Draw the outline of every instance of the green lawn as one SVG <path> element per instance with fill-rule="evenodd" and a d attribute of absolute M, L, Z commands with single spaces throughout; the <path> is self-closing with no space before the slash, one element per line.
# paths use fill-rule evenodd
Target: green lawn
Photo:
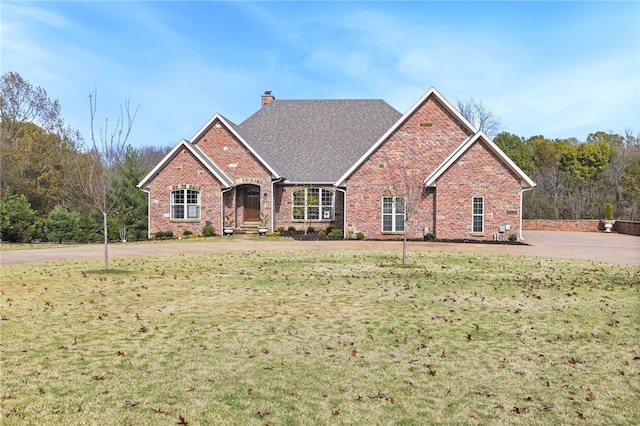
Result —
<path fill-rule="evenodd" d="M 112 259 L 110 274 L 100 272 L 101 260 L 6 266 L 1 268 L 0 317 L 0 422 L 4 425 L 42 424 L 153 425 L 416 424 L 636 424 L 640 402 L 640 267 L 536 258 L 432 253 L 411 254 L 408 267 L 399 263 L 399 254 L 354 252 L 251 253 Z"/>

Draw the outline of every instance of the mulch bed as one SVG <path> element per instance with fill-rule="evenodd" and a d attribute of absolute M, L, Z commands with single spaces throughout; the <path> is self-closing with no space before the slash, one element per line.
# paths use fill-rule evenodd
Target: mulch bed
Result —
<path fill-rule="evenodd" d="M 495 240 L 481 240 L 459 239 L 437 239 L 430 241 L 426 241 L 422 239 L 408 239 L 407 241 L 428 243 L 429 242 L 454 243 L 483 244 L 506 245 L 518 245 L 527 246 L 528 244 L 523 242 L 517 241 L 512 242 L 507 240 L 493 241 Z M 297 231 L 293 232 L 289 231 L 281 232 L 281 236 L 289 237 L 295 240 L 302 241 L 324 241 L 331 240 L 338 241 L 344 239 L 333 239 L 326 236 L 321 237 L 315 232 L 307 232 L 306 234 L 302 231 Z M 370 240 L 368 241 L 390 241 L 388 240 Z"/>

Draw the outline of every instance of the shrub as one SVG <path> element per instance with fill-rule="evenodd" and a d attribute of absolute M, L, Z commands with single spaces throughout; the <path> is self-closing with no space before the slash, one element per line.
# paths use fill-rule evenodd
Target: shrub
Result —
<path fill-rule="evenodd" d="M 205 237 L 212 237 L 216 235 L 215 233 L 215 229 L 214 227 L 210 225 L 206 225 L 203 229 L 202 234 Z"/>
<path fill-rule="evenodd" d="M 186 228 L 183 232 L 183 236 L 187 236 L 186 237 L 194 235 L 193 234 L 193 232 L 187 229 Z"/>
<path fill-rule="evenodd" d="M 38 220 L 36 213 L 32 208 L 25 195 L 11 194 L 8 192 L 0 202 L 0 236 L 2 240 L 13 242 L 26 242 L 39 237 L 39 230 L 42 226 L 41 221 Z"/>
<path fill-rule="evenodd" d="M 307 229 L 307 232 L 310 233 L 315 233 L 315 227 L 311 226 L 310 225 Z"/>
<path fill-rule="evenodd" d="M 327 235 L 331 233 L 333 229 L 333 228 L 334 227 L 330 226 L 326 228 L 325 231 L 325 232 Z"/>
<path fill-rule="evenodd" d="M 613 208 L 611 204 L 612 203 L 606 203 L 604 207 L 604 218 L 607 220 L 612 220 L 613 218 Z"/>
<path fill-rule="evenodd" d="M 296 230 L 295 226 L 290 226 L 287 228 L 288 232 L 296 232 Z"/>
<path fill-rule="evenodd" d="M 277 228 L 277 232 L 280 234 L 284 233 L 285 232 L 285 228 L 282 226 L 281 226 Z"/>
<path fill-rule="evenodd" d="M 90 215 L 86 213 L 80 216 L 79 223 L 78 231 L 74 238 L 76 242 L 81 243 L 93 243 L 100 242 L 102 238 L 101 238 L 100 234 L 96 232 L 96 228 L 98 228 L 98 225 L 94 219 Z M 146 239 L 146 231 L 144 236 Z"/>
<path fill-rule="evenodd" d="M 508 241 L 511 242 L 516 242 L 517 240 L 517 235 L 512 233 L 508 237 Z"/>
<path fill-rule="evenodd" d="M 343 231 L 340 229 L 332 229 L 331 232 L 328 233 L 328 237 L 334 239 L 338 239 L 343 238 Z"/>
<path fill-rule="evenodd" d="M 436 237 L 434 233 L 433 232 L 429 232 L 424 235 L 424 240 L 427 241 L 434 241 Z"/>
<path fill-rule="evenodd" d="M 319 236 L 317 237 L 324 237 L 326 236 L 326 232 L 324 231 L 319 231 L 317 235 Z"/>
<path fill-rule="evenodd" d="M 361 232 L 357 232 L 356 235 L 356 239 L 359 240 L 364 240 L 364 234 Z"/>
<path fill-rule="evenodd" d="M 170 229 L 169 231 L 157 231 L 155 234 L 155 238 L 158 239 L 169 239 L 173 238 L 173 233 Z"/>
<path fill-rule="evenodd" d="M 79 223 L 79 216 L 74 212 L 70 211 L 61 205 L 57 205 L 48 215 L 44 222 L 45 230 L 48 239 L 52 241 L 57 241 L 61 244 L 63 240 L 73 240 L 78 233 Z"/>
<path fill-rule="evenodd" d="M 276 237 L 281 235 L 282 234 L 278 231 L 274 231 L 276 232 L 269 232 L 265 233 L 265 236 L 269 236 Z"/>

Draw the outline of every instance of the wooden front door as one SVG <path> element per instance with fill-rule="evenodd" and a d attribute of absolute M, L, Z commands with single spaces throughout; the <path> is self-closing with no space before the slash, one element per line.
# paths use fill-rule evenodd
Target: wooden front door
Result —
<path fill-rule="evenodd" d="M 259 222 L 260 218 L 260 188 L 256 186 L 246 186 L 244 193 L 244 222 Z"/>

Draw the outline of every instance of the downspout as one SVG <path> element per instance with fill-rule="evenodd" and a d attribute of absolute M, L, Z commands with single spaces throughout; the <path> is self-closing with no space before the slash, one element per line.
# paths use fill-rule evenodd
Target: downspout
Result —
<path fill-rule="evenodd" d="M 224 217 L 225 219 L 224 210 L 224 194 L 229 191 L 230 191 L 235 188 L 232 186 L 230 187 L 221 191 L 220 199 L 221 213 L 222 213 L 220 219 L 220 230 L 223 230 L 224 226 Z"/>
<path fill-rule="evenodd" d="M 346 189 L 342 189 L 338 187 L 336 187 L 337 190 L 343 192 L 344 195 L 343 200 L 343 230 L 344 230 L 343 235 L 343 239 L 347 239 L 347 196 Z"/>
<path fill-rule="evenodd" d="M 524 241 L 523 232 L 523 193 L 531 190 L 535 187 L 530 187 L 528 188 L 521 189 L 520 200 L 520 206 L 519 231 L 520 239 Z"/>
<path fill-rule="evenodd" d="M 271 209 L 270 228 L 270 232 L 274 232 L 275 230 L 274 225 L 275 227 L 275 184 L 283 181 L 285 177 L 280 177 L 276 179 L 272 179 L 271 184 Z"/>
<path fill-rule="evenodd" d="M 148 216 L 147 222 L 148 234 L 147 239 L 151 239 L 151 230 L 150 225 L 151 221 L 150 216 L 151 210 L 151 206 L 150 191 L 142 188 L 138 188 L 141 190 L 146 193 L 147 193 L 148 203 L 147 201 L 148 207 L 148 212 L 147 216 Z"/>

